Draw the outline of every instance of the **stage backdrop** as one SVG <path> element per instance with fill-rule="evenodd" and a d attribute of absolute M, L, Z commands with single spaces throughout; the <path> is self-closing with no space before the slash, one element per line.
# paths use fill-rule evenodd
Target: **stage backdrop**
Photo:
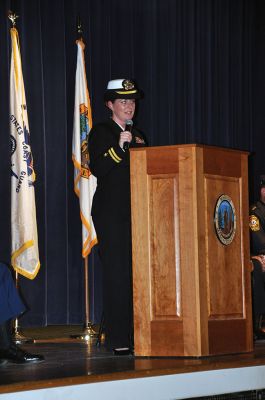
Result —
<path fill-rule="evenodd" d="M 251 176 L 265 171 L 264 158 L 264 146 L 265 63 L 264 6 L 261 1 L 245 0 L 65 0 L 1 0 L 0 7 L 0 224 L 1 260 L 10 261 L 10 164 L 9 109 L 10 24 L 6 14 L 10 9 L 18 15 L 17 28 L 19 33 L 33 155 L 37 180 L 35 185 L 41 268 L 37 277 L 32 281 L 20 277 L 21 292 L 30 309 L 21 320 L 21 325 L 71 324 L 84 322 L 83 263 L 81 256 L 81 227 L 78 201 L 73 190 L 73 167 L 71 157 L 76 57 L 76 19 L 80 16 L 86 48 L 85 53 L 88 82 L 92 105 L 93 123 L 109 116 L 103 104 L 103 95 L 108 79 L 133 77 L 146 95 L 140 104 L 137 116 L 138 125 L 145 133 L 151 145 L 163 145 L 197 143 L 235 148 L 252 152 L 251 165 Z M 93 322 L 98 322 L 101 314 L 101 268 L 95 248 L 89 260 L 90 270 L 91 315 Z M 250 185 L 253 198 L 256 184 L 252 178 Z"/>

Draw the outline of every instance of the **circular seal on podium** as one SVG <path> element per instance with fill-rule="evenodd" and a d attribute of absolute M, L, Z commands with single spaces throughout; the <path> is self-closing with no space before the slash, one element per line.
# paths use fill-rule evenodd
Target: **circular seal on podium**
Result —
<path fill-rule="evenodd" d="M 214 223 L 217 236 L 221 243 L 225 245 L 229 245 L 233 240 L 235 235 L 236 229 L 236 217 L 235 208 L 231 198 L 227 194 L 222 194 L 218 199 L 216 203 L 214 215 Z"/>

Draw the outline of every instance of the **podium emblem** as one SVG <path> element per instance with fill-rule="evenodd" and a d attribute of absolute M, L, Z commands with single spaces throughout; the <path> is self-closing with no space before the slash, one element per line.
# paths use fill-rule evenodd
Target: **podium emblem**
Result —
<path fill-rule="evenodd" d="M 236 217 L 235 208 L 231 198 L 227 195 L 223 194 L 218 199 L 215 208 L 214 219 L 214 223 L 217 236 L 221 243 L 225 245 L 229 245 L 233 240 L 235 235 L 236 229 Z"/>

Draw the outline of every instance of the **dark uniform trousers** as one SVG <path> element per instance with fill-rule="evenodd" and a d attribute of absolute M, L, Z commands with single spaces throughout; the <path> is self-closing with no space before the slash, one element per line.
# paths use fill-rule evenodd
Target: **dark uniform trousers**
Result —
<path fill-rule="evenodd" d="M 25 312 L 25 307 L 22 302 L 19 296 L 16 288 L 14 282 L 13 278 L 9 269 L 4 263 L 0 263 L 0 324 L 1 324 L 20 315 L 24 310 Z"/>
<path fill-rule="evenodd" d="M 20 298 L 14 283 L 13 278 L 9 269 L 6 264 L 0 263 L 0 348 L 6 348 L 10 345 L 11 335 L 10 329 L 11 329 L 10 323 L 12 319 L 13 319 L 25 311 L 25 307 Z"/>
<path fill-rule="evenodd" d="M 111 214 L 107 215 L 105 214 L 97 215 L 93 214 L 93 220 L 100 245 L 99 250 L 99 254 L 102 262 L 103 272 L 103 294 L 104 322 L 106 338 L 105 342 L 106 348 L 131 346 L 133 321 L 132 291 L 130 231 L 130 223 L 125 224 L 120 222 Z"/>

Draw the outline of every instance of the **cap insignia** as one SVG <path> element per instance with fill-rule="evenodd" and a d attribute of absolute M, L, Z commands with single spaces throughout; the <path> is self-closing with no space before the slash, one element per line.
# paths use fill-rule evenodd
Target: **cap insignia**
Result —
<path fill-rule="evenodd" d="M 127 91 L 133 89 L 134 89 L 134 83 L 130 80 L 124 80 L 122 83 L 123 88 Z"/>

